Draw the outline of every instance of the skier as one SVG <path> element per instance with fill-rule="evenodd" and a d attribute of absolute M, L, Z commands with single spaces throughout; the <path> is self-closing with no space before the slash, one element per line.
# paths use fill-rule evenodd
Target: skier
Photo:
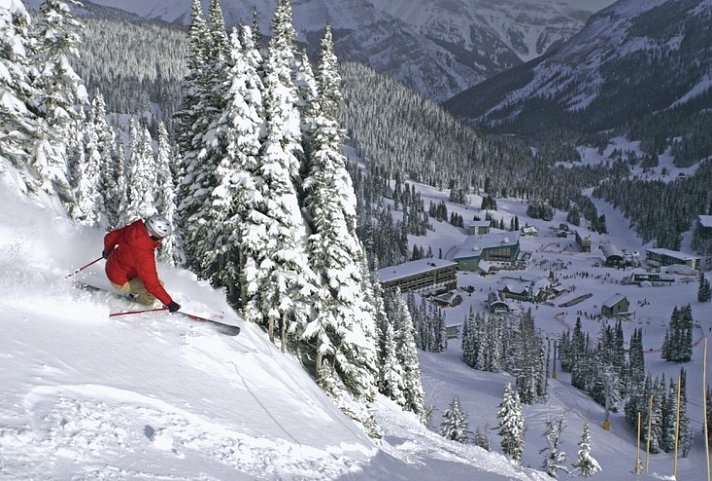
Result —
<path fill-rule="evenodd" d="M 155 249 L 161 245 L 161 240 L 171 234 L 172 230 L 168 220 L 155 213 L 144 220 L 139 219 L 130 224 L 107 233 L 104 238 L 103 258 L 107 259 L 105 270 L 107 276 L 114 288 L 128 294 L 142 305 L 152 305 L 157 298 L 171 313 L 178 311 L 181 306 L 173 300 L 163 287 L 163 283 L 158 277 L 155 260 Z"/>

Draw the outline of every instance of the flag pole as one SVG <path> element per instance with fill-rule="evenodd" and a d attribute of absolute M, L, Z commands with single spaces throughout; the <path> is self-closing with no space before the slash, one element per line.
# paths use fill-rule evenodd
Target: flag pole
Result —
<path fill-rule="evenodd" d="M 681 376 L 678 376 L 677 394 L 676 417 L 675 434 L 674 451 L 673 472 L 673 476 L 676 480 L 677 476 L 678 456 L 679 435 L 680 429 L 681 391 Z"/>
<path fill-rule="evenodd" d="M 703 401 L 702 405 L 703 409 L 703 423 L 705 436 L 704 441 L 706 453 L 706 463 L 707 481 L 711 481 L 710 472 L 710 456 L 709 439 L 707 409 L 707 393 L 708 389 L 706 377 L 707 357 L 707 337 L 704 338 L 703 365 L 703 380 L 702 384 L 703 390 Z"/>

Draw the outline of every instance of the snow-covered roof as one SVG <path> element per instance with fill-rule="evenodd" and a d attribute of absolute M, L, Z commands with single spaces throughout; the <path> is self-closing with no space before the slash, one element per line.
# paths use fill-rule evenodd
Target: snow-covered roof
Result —
<path fill-rule="evenodd" d="M 442 259 L 427 258 L 408 262 L 393 266 L 383 268 L 379 270 L 379 277 L 381 282 L 387 282 L 438 269 L 457 265 L 457 263 Z"/>
<path fill-rule="evenodd" d="M 624 300 L 626 300 L 626 297 L 620 294 L 617 293 L 611 297 L 602 304 L 602 306 L 610 308 L 614 307 L 615 305 Z"/>
<path fill-rule="evenodd" d="M 669 257 L 683 261 L 697 260 L 701 257 L 673 250 L 665 248 L 648 248 L 647 251 L 648 252 L 659 255 Z"/>
<path fill-rule="evenodd" d="M 623 258 L 624 256 L 623 252 L 615 245 L 609 242 L 600 245 L 600 248 L 603 252 L 606 258 L 613 257 L 619 257 Z"/>
<path fill-rule="evenodd" d="M 519 232 L 505 232 L 503 233 L 493 233 L 476 236 L 469 236 L 461 246 L 453 258 L 454 260 L 470 258 L 481 255 L 483 249 L 505 246 L 512 246 L 519 243 L 520 236 Z"/>
<path fill-rule="evenodd" d="M 703 227 L 708 228 L 712 228 L 712 215 L 700 215 L 698 216 L 699 224 Z"/>
<path fill-rule="evenodd" d="M 490 221 L 482 220 L 478 221 L 473 221 L 467 224 L 467 227 L 490 227 L 491 225 Z"/>

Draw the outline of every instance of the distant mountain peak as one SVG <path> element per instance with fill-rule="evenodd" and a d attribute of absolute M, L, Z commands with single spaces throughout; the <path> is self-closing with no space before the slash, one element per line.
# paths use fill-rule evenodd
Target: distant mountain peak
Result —
<path fill-rule="evenodd" d="M 301 40 L 309 43 L 311 48 L 317 48 L 321 33 L 327 24 L 333 27 L 336 52 L 340 59 L 362 62 L 408 85 L 428 97 L 440 102 L 485 79 L 543 54 L 548 49 L 575 34 L 584 24 L 579 0 L 562 0 L 551 2 L 534 0 L 293 0 L 295 26 Z M 142 18 L 186 25 L 190 20 L 190 0 L 94 0 L 86 3 L 89 9 L 94 5 L 124 10 Z M 224 0 L 221 5 L 228 28 L 239 23 L 251 23 L 255 10 L 263 32 L 269 31 L 276 2 L 272 0 Z M 29 7 L 36 8 L 42 0 L 23 0 Z M 206 11 L 210 0 L 201 0 Z M 593 0 L 599 5 L 612 0 Z"/>

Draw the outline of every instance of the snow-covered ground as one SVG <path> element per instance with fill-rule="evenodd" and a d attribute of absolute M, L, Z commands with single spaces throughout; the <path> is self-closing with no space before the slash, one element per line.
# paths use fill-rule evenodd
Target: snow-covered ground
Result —
<path fill-rule="evenodd" d="M 516 214 L 521 225 L 534 225 L 539 231 L 538 237 L 520 237 L 521 249 L 532 253 L 526 271 L 504 271 L 485 277 L 474 273 L 458 272 L 458 286 L 474 286 L 474 293 L 461 292 L 464 300 L 460 306 L 444 308 L 448 325 L 461 324 L 472 306 L 477 311 L 484 311 L 487 294 L 519 280 L 535 281 L 553 272 L 561 285 L 575 289 L 553 300 L 553 305 L 511 302 L 516 309 L 531 309 L 537 326 L 552 339 L 573 326 L 580 315 L 585 330 L 595 339 L 599 334 L 601 304 L 618 292 L 630 300 L 632 319 L 623 323 L 626 341 L 635 328 L 643 327 L 646 370 L 656 377 L 665 374 L 666 379 L 676 379 L 682 366 L 687 372 L 688 412 L 693 426 L 695 441 L 689 458 L 678 460 L 678 480 L 706 480 L 702 401 L 703 393 L 702 374 L 704 337 L 712 328 L 712 304 L 697 302 L 698 280 L 696 276 L 674 275 L 676 281 L 669 287 L 642 287 L 621 283 L 634 271 L 602 267 L 603 255 L 599 247 L 603 242 L 610 242 L 629 252 L 638 251 L 644 260 L 645 247 L 622 214 L 603 201 L 593 199 L 599 212 L 606 215 L 608 234 L 601 235 L 582 228 L 571 226 L 592 239 L 591 252 L 578 252 L 573 236 L 561 238 L 550 228 L 566 222 L 565 213 L 558 211 L 551 222 L 528 218 L 526 214 L 526 202 L 516 199 L 497 199 L 498 211 L 490 211 L 498 221 L 502 217 L 506 226 Z M 562 437 L 562 448 L 573 462 L 584 421 L 590 420 L 594 455 L 604 468 L 595 479 L 633 479 L 631 472 L 636 460 L 635 435 L 620 411 L 612 416 L 611 431 L 601 429 L 605 411 L 585 393 L 571 388 L 569 376 L 558 372 L 558 379 L 550 381 L 550 398 L 547 403 L 524 407 L 527 426 L 524 464 L 539 468 L 543 461 L 539 450 L 545 447 L 544 424 L 549 415 L 563 415 L 568 425 Z M 461 363 L 460 339 L 451 339 L 446 353 L 421 355 L 426 387 L 426 401 L 441 408 L 433 417 L 433 427 L 440 422 L 441 411 L 446 409 L 454 395 L 460 399 L 463 410 L 468 413 L 471 428 L 496 428 L 496 415 L 504 385 L 512 380 L 507 374 L 495 375 L 476 371 Z M 668 363 L 660 358 L 660 349 L 673 307 L 690 303 L 696 328 L 693 334 L 693 361 L 682 365 Z M 467 236 L 462 229 L 432 220 L 435 230 L 424 237 L 410 237 L 410 242 L 450 258 Z M 469 195 L 469 206 L 448 203 L 448 194 L 423 185 L 415 184 L 426 205 L 446 201 L 448 212 L 457 211 L 467 224 L 475 214 L 483 218 L 485 213 L 479 210 L 481 196 Z M 661 477 L 670 476 L 673 469 L 672 454 L 657 454 L 650 457 L 649 472 Z M 567 309 L 558 305 L 589 292 L 592 297 Z M 489 431 L 490 444 L 498 448 L 499 439 L 495 432 Z M 645 452 L 640 455 L 645 466 Z"/>
<path fill-rule="evenodd" d="M 160 265 L 158 270 L 167 288 L 188 312 L 219 317 L 224 322 L 242 326 L 239 337 L 222 336 L 205 326 L 165 313 L 108 318 L 109 313 L 132 307 L 110 296 L 77 290 L 65 274 L 101 255 L 103 232 L 71 224 L 67 219 L 23 198 L 4 182 L 0 186 L 0 323 L 0 387 L 0 480 L 87 480 L 318 480 L 437 479 L 446 472 L 448 480 L 544 480 L 542 473 L 513 466 L 502 456 L 444 440 L 382 398 L 375 404 L 375 415 L 384 429 L 384 441 L 375 442 L 338 411 L 291 356 L 282 354 L 255 325 L 246 324 L 228 309 L 221 293 L 196 280 L 189 272 Z M 80 274 L 81 279 L 102 283 L 103 260 Z"/>
<path fill-rule="evenodd" d="M 384 431 L 384 441 L 371 440 L 324 396 L 291 356 L 282 354 L 255 325 L 246 324 L 228 308 L 221 293 L 198 281 L 190 272 L 162 265 L 158 268 L 168 290 L 188 311 L 242 326 L 242 333 L 236 338 L 219 335 L 209 328 L 166 313 L 109 318 L 107 314 L 132 307 L 110 296 L 78 290 L 63 276 L 100 255 L 102 232 L 79 226 L 26 199 L 4 184 L 0 185 L 0 323 L 3 327 L 0 342 L 0 479 L 5 480 L 353 480 L 477 480 L 551 479 L 538 470 L 542 462 L 544 424 L 548 416 L 562 414 L 567 421 L 561 444 L 573 463 L 584 420 L 590 420 L 594 455 L 604 470 L 592 479 L 609 480 L 630 479 L 636 451 L 633 433 L 620 414 L 615 414 L 611 431 L 602 430 L 603 409 L 583 393 L 571 388 L 565 375 L 551 381 L 549 403 L 525 407 L 526 437 L 523 468 L 515 467 L 499 454 L 499 439 L 495 432 L 497 407 L 510 376 L 473 371 L 461 362 L 459 340 L 451 340 L 446 354 L 421 353 L 426 402 L 435 409 L 428 429 L 384 399 L 378 398 L 373 411 Z M 643 288 L 618 283 L 628 272 L 593 266 L 600 261 L 599 243 L 610 237 L 626 249 L 642 249 L 640 241 L 614 213 L 606 211 L 610 236 L 592 235 L 592 253 L 576 253 L 571 238 L 558 238 L 547 228 L 565 220 L 560 212 L 552 223 L 525 218 L 526 204 L 518 200 L 500 199 L 496 216 L 519 216 L 520 223 L 538 226 L 540 237 L 522 239 L 522 248 L 533 253 L 528 269 L 486 277 L 460 272 L 459 283 L 476 287 L 461 306 L 445 309 L 449 324 L 462 322 L 471 304 L 480 310 L 488 292 L 517 277 L 538 278 L 553 269 L 562 284 L 576 287 L 575 291 L 555 301 L 555 305 L 590 291 L 594 297 L 571 308 L 531 305 L 538 327 L 553 337 L 574 323 L 577 315 L 594 316 L 611 293 L 620 292 L 629 297 L 635 317 L 625 325 L 627 338 L 634 327 L 644 327 L 647 369 L 656 374 L 677 375 L 680 366 L 664 363 L 657 352 L 673 306 L 691 303 L 696 323 L 695 342 L 709 330 L 712 306 L 696 302 L 697 281 L 687 283 L 681 275 L 671 287 Z M 692 362 L 687 364 L 689 411 L 696 437 L 690 457 L 679 461 L 678 479 L 705 480 L 701 401 L 702 342 L 696 343 Z M 437 434 L 442 414 L 456 394 L 468 416 L 471 429 L 485 429 L 494 453 L 447 441 Z M 410 241 L 449 253 L 466 237 L 463 231 L 444 223 L 435 223 L 436 231 Z M 635 479 L 669 478 L 674 463 L 670 454 L 657 454 L 650 458 L 650 474 Z M 468 222 L 479 208 L 480 197 L 471 195 L 471 205 L 454 207 Z M 95 283 L 102 282 L 103 260 L 78 276 Z M 426 200 L 447 200 L 447 194 L 418 185 Z M 585 318 L 584 327 L 595 336 L 600 323 Z"/>

